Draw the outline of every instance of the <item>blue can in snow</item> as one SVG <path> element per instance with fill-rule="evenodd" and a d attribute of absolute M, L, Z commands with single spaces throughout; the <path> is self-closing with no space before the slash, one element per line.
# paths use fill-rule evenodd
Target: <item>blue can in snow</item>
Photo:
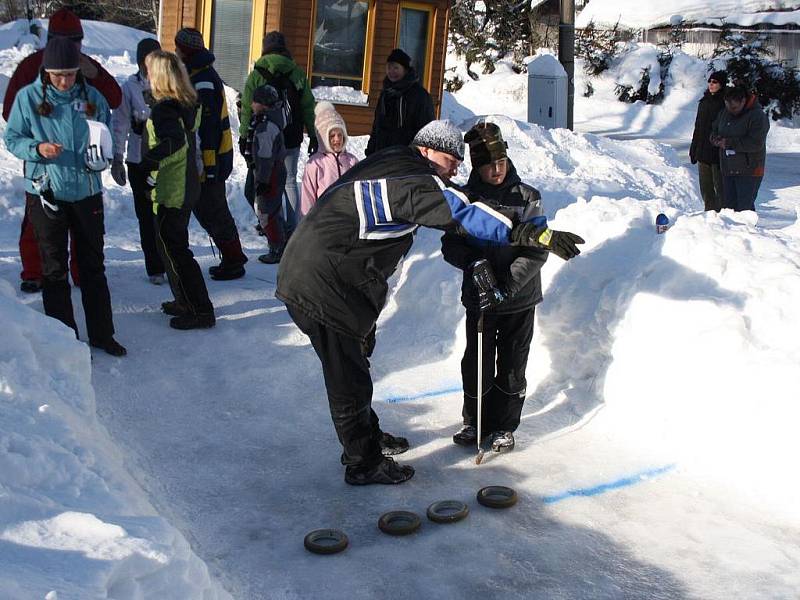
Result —
<path fill-rule="evenodd" d="M 657 215 L 655 223 L 656 225 L 656 230 L 658 234 L 664 233 L 669 227 L 669 219 L 665 214 L 661 213 Z"/>

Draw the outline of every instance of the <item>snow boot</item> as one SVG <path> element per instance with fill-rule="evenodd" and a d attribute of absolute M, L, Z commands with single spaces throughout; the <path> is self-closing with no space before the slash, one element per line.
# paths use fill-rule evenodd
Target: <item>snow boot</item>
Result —
<path fill-rule="evenodd" d="M 347 466 L 345 473 L 345 482 L 351 485 L 390 484 L 398 484 L 408 480 L 414 475 L 415 471 L 410 465 L 398 465 L 391 457 L 384 457 L 382 461 L 375 465 L 370 467 L 356 466 L 353 465 Z"/>
<path fill-rule="evenodd" d="M 283 250 L 283 246 L 270 249 L 269 253 L 261 255 L 258 258 L 259 261 L 265 264 L 278 264 L 282 258 Z"/>
<path fill-rule="evenodd" d="M 171 301 L 166 301 L 161 304 L 161 310 L 166 314 L 172 316 L 182 316 L 189 313 L 188 308 L 180 303 L 176 299 Z"/>
<path fill-rule="evenodd" d="M 513 450 L 515 446 L 515 441 L 513 432 L 509 431 L 499 431 L 491 433 L 491 447 L 494 452 L 504 453 Z"/>
<path fill-rule="evenodd" d="M 477 430 L 474 426 L 468 425 L 464 425 L 457 433 L 453 435 L 453 442 L 458 445 L 465 446 L 475 446 L 477 443 Z"/>
<path fill-rule="evenodd" d="M 209 274 L 212 279 L 220 281 L 234 280 L 243 277 L 245 273 L 244 265 L 248 260 L 241 247 L 240 239 L 237 235 L 234 239 L 217 243 L 222 256 L 221 264 L 209 267 Z"/>
<path fill-rule="evenodd" d="M 38 293 L 42 291 L 42 284 L 41 280 L 29 279 L 31 280 L 22 280 L 20 284 L 20 291 L 27 293 Z"/>
<path fill-rule="evenodd" d="M 213 313 L 201 313 L 195 314 L 187 313 L 183 315 L 171 318 L 169 324 L 172 328 L 180 330 L 185 330 L 211 328 L 215 325 L 215 317 Z"/>
<path fill-rule="evenodd" d="M 90 340 L 89 342 L 90 346 L 101 349 L 110 355 L 119 357 L 127 355 L 127 349 L 124 347 L 111 337 L 106 340 Z"/>
<path fill-rule="evenodd" d="M 409 449 L 409 444 L 407 438 L 392 435 L 382 431 L 382 435 L 379 443 L 383 456 L 391 456 L 401 454 L 405 452 Z"/>

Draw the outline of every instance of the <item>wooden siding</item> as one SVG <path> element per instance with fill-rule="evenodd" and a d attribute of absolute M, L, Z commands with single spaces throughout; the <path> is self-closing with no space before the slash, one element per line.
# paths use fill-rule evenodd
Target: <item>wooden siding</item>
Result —
<path fill-rule="evenodd" d="M 374 116 L 374 110 L 379 98 L 385 75 L 386 58 L 399 40 L 400 0 L 375 0 L 374 29 L 369 33 L 372 55 L 369 59 L 365 75 L 369 85 L 368 93 L 369 106 L 338 104 L 337 109 L 345 119 L 350 135 L 365 135 L 370 133 Z M 310 75 L 310 61 L 315 0 L 266 0 L 264 33 L 275 30 L 283 32 L 286 37 L 288 47 L 298 65 Z M 449 17 L 449 0 L 415 0 L 433 5 L 433 41 L 430 80 L 421 82 L 431 94 L 437 116 L 441 107 Z M 173 50 L 175 33 L 182 27 L 195 27 L 202 30 L 203 26 L 199 8 L 201 0 L 162 0 L 161 42 L 165 49 Z"/>

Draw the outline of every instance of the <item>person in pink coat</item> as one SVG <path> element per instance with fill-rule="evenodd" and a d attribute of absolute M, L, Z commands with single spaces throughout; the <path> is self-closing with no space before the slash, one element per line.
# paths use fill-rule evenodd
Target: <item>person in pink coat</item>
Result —
<path fill-rule="evenodd" d="M 345 121 L 330 102 L 319 102 L 315 108 L 315 127 L 320 145 L 319 150 L 310 157 L 306 165 L 303 178 L 300 211 L 301 218 L 305 216 L 316 203 L 325 190 L 354 165 L 358 162 L 357 158 L 346 149 L 348 137 Z"/>

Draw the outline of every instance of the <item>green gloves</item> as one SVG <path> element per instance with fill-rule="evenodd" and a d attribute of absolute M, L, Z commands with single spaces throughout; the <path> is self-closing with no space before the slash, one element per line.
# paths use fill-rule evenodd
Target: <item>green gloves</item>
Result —
<path fill-rule="evenodd" d="M 511 245 L 543 248 L 555 254 L 564 260 L 568 260 L 580 254 L 580 250 L 577 245 L 586 242 L 579 236 L 572 233 L 553 230 L 544 225 L 539 225 L 532 223 L 520 223 L 513 227 L 510 235 Z"/>

